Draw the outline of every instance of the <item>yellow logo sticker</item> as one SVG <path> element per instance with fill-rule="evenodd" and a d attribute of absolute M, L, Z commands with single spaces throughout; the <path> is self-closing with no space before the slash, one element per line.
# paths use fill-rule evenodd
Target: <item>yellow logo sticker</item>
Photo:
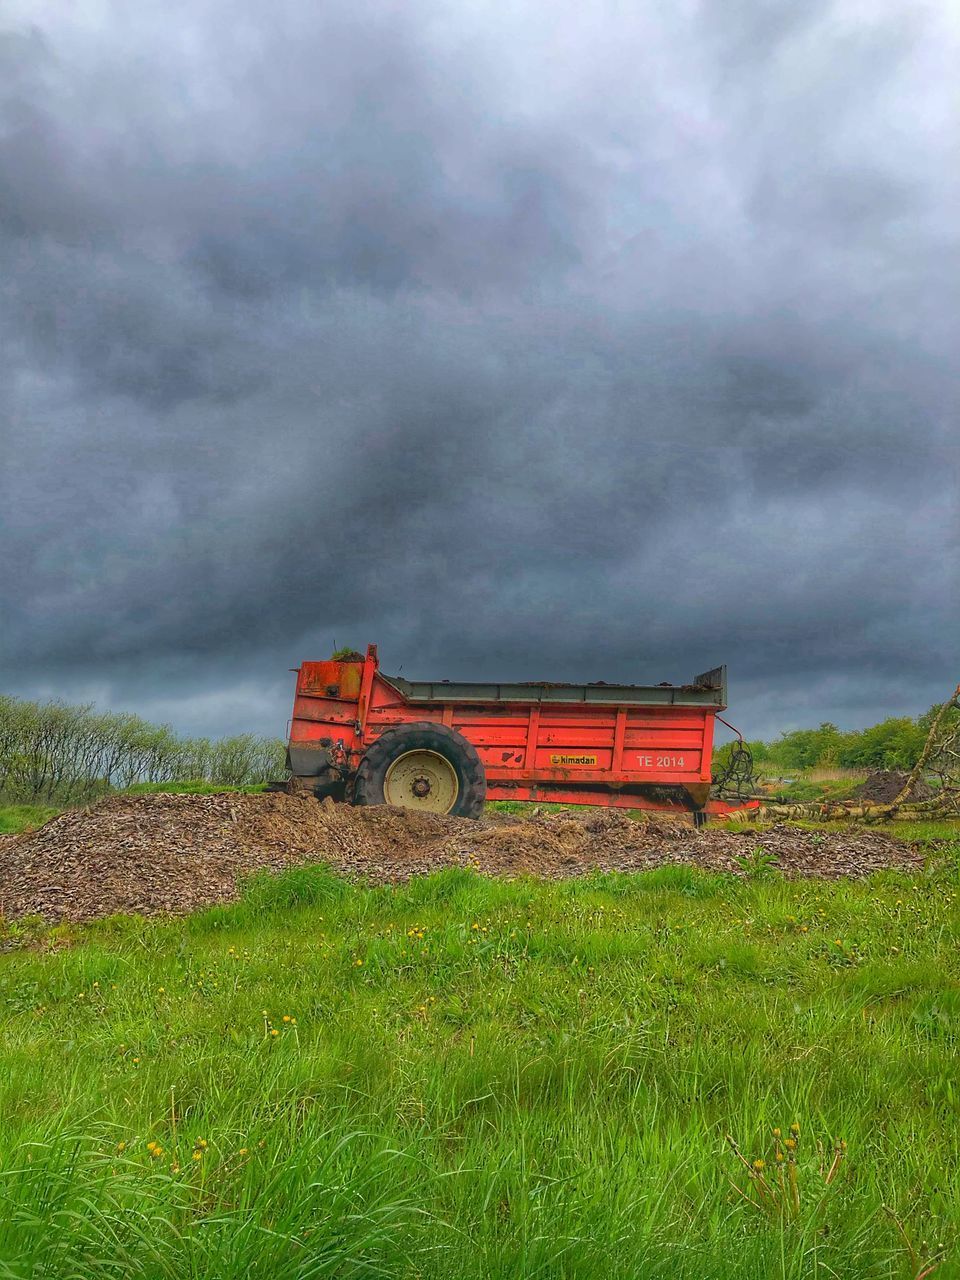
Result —
<path fill-rule="evenodd" d="M 580 765 L 581 766 L 596 766 L 598 758 L 596 755 L 568 755 L 554 754 L 550 756 L 551 765 L 558 766 Z"/>

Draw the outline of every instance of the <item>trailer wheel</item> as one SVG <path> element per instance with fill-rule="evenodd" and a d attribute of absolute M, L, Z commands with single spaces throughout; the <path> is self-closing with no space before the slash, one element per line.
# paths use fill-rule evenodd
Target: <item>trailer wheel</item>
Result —
<path fill-rule="evenodd" d="M 358 805 L 395 805 L 420 811 L 476 818 L 482 813 L 486 792 L 485 772 L 477 751 L 461 734 L 445 726 L 429 722 L 417 722 L 386 730 L 366 751 L 359 764 L 354 782 L 354 803 Z"/>

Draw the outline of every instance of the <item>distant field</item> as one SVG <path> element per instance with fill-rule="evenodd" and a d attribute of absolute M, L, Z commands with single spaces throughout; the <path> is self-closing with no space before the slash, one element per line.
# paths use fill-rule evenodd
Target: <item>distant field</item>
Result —
<path fill-rule="evenodd" d="M 960 1008 L 960 839 L 939 845 L 929 873 L 911 881 L 888 874 L 867 883 L 785 882 L 768 872 L 746 881 L 679 868 L 558 883 L 502 882 L 454 869 L 397 889 L 361 889 L 315 867 L 254 883 L 241 903 L 170 923 L 125 920 L 49 931 L 28 924 L 6 934 L 0 965 L 0 1275 L 11 1277 L 476 1277 L 682 1277 L 879 1277 L 956 1276 L 960 1229 L 960 1091 L 956 1070 Z M 749 1163 L 763 1159 L 762 1183 L 739 1162 L 727 1134 Z M 794 1122 L 801 1126 L 795 1156 L 784 1144 Z"/>
<path fill-rule="evenodd" d="M 816 768 L 801 770 L 783 770 L 764 765 L 758 769 L 760 790 L 771 798 L 789 803 L 804 803 L 820 801 L 841 801 L 853 797 L 857 789 L 868 776 L 865 771 L 830 768 Z"/>
<path fill-rule="evenodd" d="M 869 771 L 834 767 L 818 767 L 792 770 L 782 766 L 776 766 L 765 762 L 756 769 L 765 781 L 772 782 L 782 778 L 816 783 L 831 782 L 848 784 L 851 789 L 866 780 Z"/>
<path fill-rule="evenodd" d="M 868 775 L 867 770 L 847 769 L 836 767 L 825 767 L 821 766 L 809 769 L 803 771 L 803 777 L 812 782 L 839 781 L 847 782 L 854 786 L 864 781 Z"/>

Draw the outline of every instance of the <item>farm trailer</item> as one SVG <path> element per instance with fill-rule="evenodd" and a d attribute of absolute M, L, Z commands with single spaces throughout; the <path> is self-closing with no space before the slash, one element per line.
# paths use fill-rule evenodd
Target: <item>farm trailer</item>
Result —
<path fill-rule="evenodd" d="M 303 663 L 298 670 L 287 757 L 293 786 L 310 788 L 315 795 L 364 804 L 391 804 L 422 811 L 478 817 L 486 799 L 553 802 L 691 814 L 699 824 L 708 812 L 729 813 L 732 806 L 709 798 L 715 717 L 726 707 L 726 668 L 720 667 L 699 676 L 688 686 L 537 683 L 482 683 L 411 681 L 381 673 L 375 645 L 365 653 Z"/>

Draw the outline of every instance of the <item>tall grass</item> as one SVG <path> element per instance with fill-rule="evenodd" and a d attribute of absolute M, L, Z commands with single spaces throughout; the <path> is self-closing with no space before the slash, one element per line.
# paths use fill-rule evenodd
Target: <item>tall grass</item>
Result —
<path fill-rule="evenodd" d="M 854 786 L 865 781 L 868 775 L 868 770 L 842 768 L 838 766 L 821 766 L 803 770 L 803 777 L 812 782 L 842 782 Z"/>
<path fill-rule="evenodd" d="M 9 928 L 0 965 L 0 1276 L 9 1277 L 503 1277 L 912 1277 L 936 1264 L 938 1278 L 955 1274 L 960 1223 L 958 848 L 916 880 L 886 874 L 866 884 L 735 880 L 686 867 L 552 884 L 494 881 L 454 868 L 396 889 L 353 886 L 317 866 L 251 882 L 242 901 L 175 922 L 116 919 L 86 928 Z M 796 1201 L 766 1205 L 753 1162 L 764 1159 L 773 1184 L 777 1138 L 797 1122 Z M 827 1181 L 838 1140 L 847 1142 L 838 1172 Z"/>

